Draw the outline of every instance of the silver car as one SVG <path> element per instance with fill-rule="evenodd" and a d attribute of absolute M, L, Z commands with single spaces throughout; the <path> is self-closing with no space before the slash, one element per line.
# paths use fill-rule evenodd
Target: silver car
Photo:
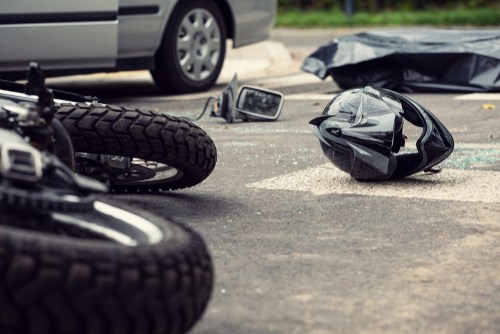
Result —
<path fill-rule="evenodd" d="M 221 70 L 225 56 L 227 39 L 232 39 L 235 48 L 267 39 L 274 23 L 278 0 L 36 0 L 1 1 L 0 8 L 0 78 L 14 79 L 23 78 L 29 62 L 37 61 L 49 75 L 55 75 L 143 69 L 149 69 L 157 85 L 164 91 L 181 93 L 206 90 L 214 84 Z"/>

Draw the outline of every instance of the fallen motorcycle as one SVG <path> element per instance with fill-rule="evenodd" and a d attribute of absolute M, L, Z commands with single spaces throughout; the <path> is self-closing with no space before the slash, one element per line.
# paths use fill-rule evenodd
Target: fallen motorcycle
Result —
<path fill-rule="evenodd" d="M 210 256 L 201 237 L 189 228 L 140 210 L 130 211 L 98 194 L 107 191 L 107 187 L 94 179 L 75 174 L 72 169 L 76 164 L 70 137 L 54 113 L 62 108 L 53 102 L 52 92 L 38 83 L 28 82 L 26 94 L 20 96 L 30 96 L 30 101 L 14 101 L 0 98 L 0 332 L 16 334 L 52 333 L 186 333 L 201 316 L 209 300 L 213 284 L 213 270 Z M 98 116 L 102 120 L 114 115 L 111 107 L 81 106 L 90 117 Z M 145 113 L 151 123 L 170 120 Z M 138 114 L 120 115 L 120 119 L 142 118 L 142 111 Z M 177 128 L 188 128 L 183 122 L 173 121 Z M 63 120 L 74 120 L 66 115 Z M 36 92 L 36 103 L 32 98 Z"/>
<path fill-rule="evenodd" d="M 217 159 L 217 151 L 215 145 L 209 135 L 197 125 L 185 119 L 151 111 L 109 105 L 98 103 L 96 98 L 55 91 L 55 116 L 64 126 L 68 132 L 76 153 L 75 167 L 77 172 L 108 183 L 111 190 L 115 192 L 153 192 L 182 189 L 196 185 L 205 180 L 214 169 Z M 0 97 L 17 103 L 24 102 L 37 102 L 33 91 L 26 95 L 26 87 L 20 84 L 0 81 Z M 31 82 L 37 87 L 44 87 L 44 77 L 42 71 L 33 63 L 30 69 Z"/>

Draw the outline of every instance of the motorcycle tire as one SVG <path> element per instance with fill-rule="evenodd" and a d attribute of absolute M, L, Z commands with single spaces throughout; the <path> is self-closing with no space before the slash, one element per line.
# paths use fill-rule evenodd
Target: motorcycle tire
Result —
<path fill-rule="evenodd" d="M 69 134 L 76 152 L 94 153 L 130 157 L 164 164 L 176 171 L 173 175 L 166 173 L 164 177 L 160 176 L 156 179 L 145 182 L 132 181 L 128 182 L 111 182 L 110 189 L 115 192 L 152 192 L 182 189 L 197 185 L 208 177 L 214 169 L 217 158 L 217 151 L 214 143 L 208 134 L 194 123 L 177 117 L 145 110 L 98 104 L 87 104 L 81 103 L 75 104 L 65 103 L 57 106 L 56 118 L 61 121 Z"/>
<path fill-rule="evenodd" d="M 0 208 L 14 208 L 31 211 L 36 210 L 51 210 L 69 212 L 88 211 L 93 207 L 94 195 L 78 196 L 64 189 L 58 189 L 54 187 L 44 187 L 40 185 L 36 188 L 26 189 L 16 187 L 0 180 Z"/>
<path fill-rule="evenodd" d="M 213 284 L 213 270 L 210 256 L 201 237 L 188 228 L 141 211 L 134 210 L 130 217 L 122 218 L 125 211 L 111 202 L 95 201 L 102 204 L 90 212 L 67 215 L 55 212 L 31 214 L 24 212 L 0 212 L 0 334 L 120 334 L 185 333 L 199 320 L 209 301 Z M 139 226 L 145 230 L 149 229 L 150 240 L 137 232 L 136 244 L 113 240 L 77 227 L 59 229 L 54 226 L 75 218 L 79 221 L 86 221 L 89 225 L 112 221 L 114 225 L 127 224 Z M 112 210 L 122 210 L 119 216 L 109 217 Z M 150 231 L 162 231 L 158 235 Z"/>

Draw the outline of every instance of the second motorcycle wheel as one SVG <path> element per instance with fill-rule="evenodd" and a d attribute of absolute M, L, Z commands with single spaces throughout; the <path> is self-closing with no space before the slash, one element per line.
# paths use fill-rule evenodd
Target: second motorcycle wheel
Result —
<path fill-rule="evenodd" d="M 76 152 L 80 152 L 122 156 L 141 159 L 141 163 L 136 164 L 136 171 L 154 171 L 153 178 L 149 175 L 142 179 L 136 177 L 115 179 L 110 185 L 111 190 L 117 192 L 143 192 L 180 189 L 190 187 L 198 184 L 207 178 L 214 169 L 217 158 L 217 153 L 215 145 L 207 133 L 195 124 L 180 118 L 144 110 L 98 104 L 74 104 L 66 103 L 58 106 L 56 116 L 63 124 L 70 136 Z"/>
<path fill-rule="evenodd" d="M 93 209 L 83 212 L 31 211 L 6 211 L 4 207 L 0 208 L 0 332 L 12 334 L 115 334 L 185 333 L 199 320 L 207 305 L 213 285 L 212 262 L 202 238 L 190 229 L 141 211 L 129 212 L 109 202 L 95 201 Z"/>

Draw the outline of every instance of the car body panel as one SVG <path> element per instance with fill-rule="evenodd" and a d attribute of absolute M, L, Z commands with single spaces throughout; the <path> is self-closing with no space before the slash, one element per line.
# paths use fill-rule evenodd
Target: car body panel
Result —
<path fill-rule="evenodd" d="M 271 29 L 274 25 L 275 18 L 277 10 L 277 0 L 256 0 L 252 1 L 244 0 L 239 0 L 235 1 L 229 1 L 236 23 L 234 35 L 233 46 L 238 47 L 261 41 L 269 38 Z"/>
<path fill-rule="evenodd" d="M 17 0 L 2 2 L 0 13 L 0 45 L 9 45 L 0 54 L 0 73 L 20 74 L 31 61 L 37 61 L 50 74 L 65 74 L 128 69 L 152 69 L 154 65 L 154 56 L 161 44 L 168 21 L 179 2 L 188 0 L 88 0 L 84 1 L 72 0 Z M 232 47 L 239 47 L 267 39 L 274 24 L 277 7 L 277 0 L 213 0 L 221 9 L 226 25 L 228 38 L 233 39 Z M 25 17 L 40 18 L 48 18 L 48 20 L 35 19 L 31 22 Z M 20 22 L 9 21 L 13 17 L 21 18 Z"/>
<path fill-rule="evenodd" d="M 49 2 L 35 2 L 30 0 L 2 1 L 0 19 L 0 44 L 2 48 L 0 55 L 0 71 L 24 71 L 30 61 L 38 61 L 45 69 L 58 68 L 62 69 L 67 68 L 105 67 L 114 66 L 117 54 L 118 18 L 117 20 L 118 0 L 88 0 L 84 2 L 72 0 L 53 0 Z"/>
<path fill-rule="evenodd" d="M 118 58 L 152 57 L 160 45 L 165 25 L 176 1 L 162 0 L 120 0 L 119 21 L 118 50 Z"/>
<path fill-rule="evenodd" d="M 119 14 L 120 25 L 119 30 L 119 58 L 152 56 L 159 47 L 170 15 L 179 1 L 175 0 L 120 0 L 120 14 L 125 7 L 131 11 L 125 15 Z M 218 6 L 225 6 L 230 9 L 232 18 L 225 17 L 228 33 L 233 40 L 233 47 L 239 47 L 261 41 L 269 38 L 271 30 L 274 24 L 277 8 L 277 0 L 217 0 Z M 133 14 L 133 8 L 145 9 L 157 7 L 157 12 L 146 14 Z"/>

